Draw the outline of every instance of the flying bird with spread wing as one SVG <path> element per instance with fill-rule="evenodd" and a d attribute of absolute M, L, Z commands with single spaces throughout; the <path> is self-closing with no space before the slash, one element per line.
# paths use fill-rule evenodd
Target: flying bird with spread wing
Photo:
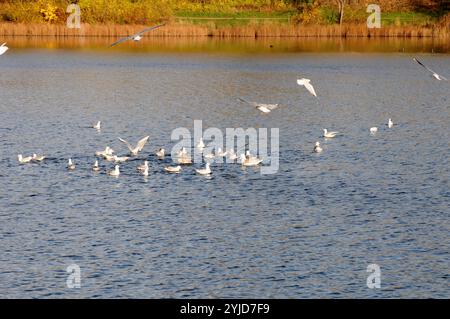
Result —
<path fill-rule="evenodd" d="M 279 104 L 267 104 L 255 102 L 248 101 L 242 98 L 239 98 L 240 101 L 249 104 L 257 109 L 263 113 L 265 113 L 265 114 L 269 113 L 273 110 L 279 107 Z"/>
<path fill-rule="evenodd" d="M 4 54 L 9 48 L 6 46 L 6 43 L 3 43 L 0 47 L 0 55 Z"/>
<path fill-rule="evenodd" d="M 420 65 L 427 70 L 432 73 L 433 77 L 440 81 L 445 80 L 443 81 L 448 81 L 448 79 L 443 76 L 442 76 L 438 74 L 427 66 L 425 65 L 417 59 L 415 58 L 412 59 Z"/>
<path fill-rule="evenodd" d="M 127 37 L 122 38 L 111 44 L 109 47 L 112 47 L 128 40 L 139 41 L 142 39 L 142 35 L 145 33 L 150 31 L 161 27 L 165 25 L 166 24 L 162 24 L 154 26 L 145 29 L 137 33 Z"/>
<path fill-rule="evenodd" d="M 317 97 L 317 95 L 314 88 L 310 83 L 311 80 L 310 79 L 302 78 L 303 79 L 298 79 L 297 82 L 298 85 L 303 86 L 314 96 Z"/>
<path fill-rule="evenodd" d="M 137 146 L 132 146 L 130 143 L 123 139 L 119 137 L 119 140 L 124 143 L 125 143 L 129 150 L 131 155 L 136 156 L 143 148 L 147 142 L 149 138 L 149 136 L 147 136 L 138 141 L 140 142 L 138 142 L 136 145 Z"/>

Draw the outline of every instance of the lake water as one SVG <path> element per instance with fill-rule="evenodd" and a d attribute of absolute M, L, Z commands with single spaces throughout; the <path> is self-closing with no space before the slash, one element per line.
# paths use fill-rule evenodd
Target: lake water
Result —
<path fill-rule="evenodd" d="M 311 52 L 303 50 L 233 50 L 233 43 L 224 43 L 230 50 L 127 50 L 127 44 L 116 50 L 59 46 L 20 45 L 20 40 L 10 40 L 11 51 L 0 57 L 0 296 L 30 298 L 182 298 L 253 297 L 294 298 L 449 298 L 449 221 L 450 205 L 449 160 L 450 83 L 436 81 L 410 58 L 417 56 L 432 68 L 450 79 L 450 56 L 446 54 L 399 52 L 396 46 L 390 53 L 361 53 L 354 50 Z M 171 130 L 181 127 L 192 129 L 194 119 L 203 120 L 203 128 L 280 128 L 280 165 L 277 174 L 261 175 L 258 168 L 242 168 L 237 164 L 212 164 L 212 178 L 196 175 L 193 167 L 185 167 L 179 175 L 164 174 L 163 167 L 171 164 L 170 156 L 159 162 L 153 152 L 160 147 L 172 149 Z M 90 171 L 95 152 L 109 145 L 121 155 L 127 152 L 119 137 L 132 141 L 149 134 L 151 139 L 137 159 L 122 165 L 120 178 Z M 238 97 L 283 105 L 266 116 L 238 101 Z M 76 263 L 81 269 L 81 289 L 66 288 L 67 266 Z M 367 265 L 374 263 L 381 267 L 381 289 L 367 288 Z M 15 156 L 43 153 L 50 157 L 41 164 L 19 164 Z M 295 83 L 298 77 L 311 78 L 319 96 L 317 100 Z M 136 172 L 136 166 L 147 158 L 152 170 L 146 180 Z M 323 128 L 340 131 L 343 135 L 325 141 L 321 136 Z M 320 154 L 311 153 L 315 142 L 319 140 L 325 150 Z M 98 120 L 104 122 L 101 132 L 86 127 Z M 65 167 L 70 156 L 78 166 L 70 173 Z M 390 117 L 396 125 L 389 130 L 385 124 Z M 371 126 L 380 128 L 376 135 L 368 134 Z M 102 170 L 112 168 L 112 164 L 101 161 Z"/>

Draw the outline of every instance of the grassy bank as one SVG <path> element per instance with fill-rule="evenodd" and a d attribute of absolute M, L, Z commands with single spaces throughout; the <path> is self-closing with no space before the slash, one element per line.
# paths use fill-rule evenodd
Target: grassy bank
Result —
<path fill-rule="evenodd" d="M 333 1 L 317 0 L 146 0 L 39 0 L 35 1 L 17 0 L 0 0 L 0 36 L 86 36 L 113 37 L 129 35 L 149 25 L 165 21 L 167 26 L 150 33 L 146 36 L 161 37 L 210 36 L 219 37 L 375 37 L 449 37 L 450 29 L 450 15 L 442 9 L 418 10 L 408 0 L 401 0 L 397 6 L 390 4 L 387 11 L 382 13 L 382 29 L 367 29 L 366 24 L 367 15 L 364 3 L 346 7 L 343 25 L 338 25 L 337 12 Z M 65 23 L 69 14 L 65 12 L 67 5 L 75 1 L 80 6 L 82 26 L 80 30 L 66 28 Z M 407 11 L 394 11 L 401 9 Z"/>

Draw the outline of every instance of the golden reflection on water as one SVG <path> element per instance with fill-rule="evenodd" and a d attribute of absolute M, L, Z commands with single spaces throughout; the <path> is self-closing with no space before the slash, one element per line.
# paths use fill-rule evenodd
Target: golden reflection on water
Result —
<path fill-rule="evenodd" d="M 131 41 L 126 42 L 112 48 L 108 48 L 109 44 L 115 41 L 115 38 L 99 37 L 54 37 L 50 36 L 38 37 L 31 37 L 22 36 L 18 37 L 5 37 L 0 40 L 8 43 L 9 48 L 26 49 L 40 48 L 47 49 L 68 49 L 107 50 L 137 52 L 173 52 L 177 53 L 190 52 L 263 53 L 327 52 L 359 52 L 364 53 L 379 52 L 397 52 L 450 53 L 450 42 L 445 39 L 421 38 L 302 38 L 232 38 L 198 37 L 183 37 L 145 38 L 141 41 L 136 43 Z"/>

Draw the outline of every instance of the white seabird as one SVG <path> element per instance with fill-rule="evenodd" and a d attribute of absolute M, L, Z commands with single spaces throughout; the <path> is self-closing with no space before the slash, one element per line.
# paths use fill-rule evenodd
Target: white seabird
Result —
<path fill-rule="evenodd" d="M 440 75 L 421 62 L 415 58 L 412 59 L 420 65 L 427 70 L 432 73 L 433 77 L 440 81 L 445 80 L 443 81 L 448 81 L 448 79 L 443 76 Z"/>
<path fill-rule="evenodd" d="M 388 124 L 388 128 L 392 128 L 394 124 L 392 120 L 390 119 L 392 118 L 389 118 L 388 122 L 387 126 Z"/>
<path fill-rule="evenodd" d="M 69 170 L 74 170 L 75 168 L 75 164 L 73 163 L 71 158 L 69 158 L 67 168 Z"/>
<path fill-rule="evenodd" d="M 100 170 L 98 162 L 98 160 L 96 160 L 92 168 L 93 171 L 98 172 Z"/>
<path fill-rule="evenodd" d="M 111 170 L 107 172 L 107 175 L 118 177 L 120 174 L 120 172 L 119 165 L 115 165 L 115 166 L 114 170 Z"/>
<path fill-rule="evenodd" d="M 164 168 L 165 171 L 171 173 L 179 173 L 181 170 L 181 166 L 179 165 L 175 167 L 173 167 L 169 166 Z"/>
<path fill-rule="evenodd" d="M 3 43 L 0 47 L 0 55 L 4 54 L 9 48 L 6 46 L 6 43 Z"/>
<path fill-rule="evenodd" d="M 142 39 L 142 35 L 145 33 L 163 26 L 166 24 L 161 24 L 159 25 L 153 26 L 145 29 L 137 33 L 127 37 L 122 38 L 115 42 L 110 45 L 109 47 L 112 47 L 118 44 L 128 40 L 139 41 Z"/>
<path fill-rule="evenodd" d="M 303 79 L 298 79 L 297 82 L 298 85 L 303 86 L 313 95 L 316 97 L 317 97 L 317 95 L 314 88 L 310 83 L 311 80 L 310 79 L 302 78 Z"/>
<path fill-rule="evenodd" d="M 263 113 L 268 114 L 266 113 L 270 113 L 273 110 L 279 107 L 279 104 L 267 104 L 255 102 L 248 101 L 242 98 L 239 98 L 240 101 L 247 103 L 251 105 Z"/>
<path fill-rule="evenodd" d="M 205 168 L 201 169 L 196 169 L 196 172 L 201 175 L 207 175 L 211 174 L 210 164 L 208 163 L 206 163 Z"/>
<path fill-rule="evenodd" d="M 156 152 L 156 156 L 160 157 L 158 158 L 163 158 L 165 155 L 165 150 L 164 148 L 161 148 Z"/>
<path fill-rule="evenodd" d="M 34 153 L 32 157 L 32 160 L 38 162 L 39 162 L 43 161 L 46 157 L 47 156 L 39 155 L 38 155 Z"/>
<path fill-rule="evenodd" d="M 95 128 L 93 129 L 101 130 L 101 121 L 99 121 L 91 127 Z"/>
<path fill-rule="evenodd" d="M 241 164 L 244 166 L 256 166 L 260 164 L 264 160 L 254 157 L 250 157 L 243 154 L 241 154 Z"/>
<path fill-rule="evenodd" d="M 18 154 L 18 157 L 17 155 L 19 163 L 29 163 L 32 159 L 32 157 L 31 156 L 25 157 L 22 156 L 22 154 Z"/>
<path fill-rule="evenodd" d="M 323 136 L 326 138 L 333 138 L 338 134 L 340 133 L 338 132 L 328 132 L 327 129 L 323 129 L 324 133 Z"/>
<path fill-rule="evenodd" d="M 206 146 L 205 145 L 202 138 L 201 137 L 197 145 L 197 148 L 202 149 Z"/>
<path fill-rule="evenodd" d="M 131 155 L 136 156 L 143 148 L 147 142 L 149 138 L 149 136 L 147 136 L 138 141 L 139 142 L 135 145 L 137 146 L 133 146 L 125 140 L 119 137 L 119 140 L 124 143 L 125 143 L 129 150 Z"/>
<path fill-rule="evenodd" d="M 371 134 L 375 134 L 378 130 L 378 128 L 376 127 L 371 127 L 369 131 L 370 131 Z"/>
<path fill-rule="evenodd" d="M 322 152 L 323 149 L 321 147 L 319 142 L 318 141 L 315 143 L 314 152 L 318 153 Z"/>

